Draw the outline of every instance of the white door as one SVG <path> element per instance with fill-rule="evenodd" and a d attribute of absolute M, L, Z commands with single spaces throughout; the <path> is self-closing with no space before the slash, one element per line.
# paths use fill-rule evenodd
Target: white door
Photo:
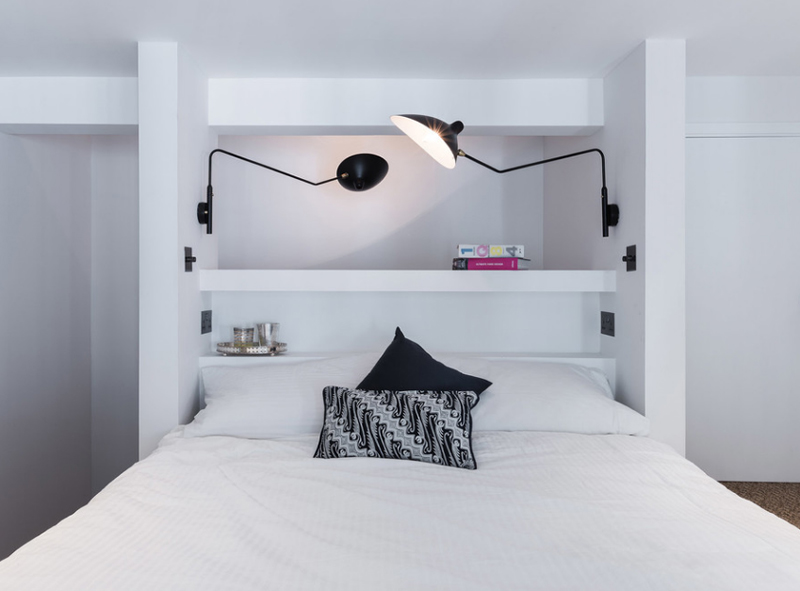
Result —
<path fill-rule="evenodd" d="M 800 138 L 700 138 L 687 140 L 686 251 L 687 343 L 687 456 L 717 480 L 800 481 Z"/>

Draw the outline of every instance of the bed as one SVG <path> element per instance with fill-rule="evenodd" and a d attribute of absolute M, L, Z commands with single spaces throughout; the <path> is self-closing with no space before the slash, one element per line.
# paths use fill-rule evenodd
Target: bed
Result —
<path fill-rule="evenodd" d="M 468 369 L 493 381 L 472 410 L 471 448 L 478 469 L 464 469 L 427 462 L 370 457 L 320 458 L 321 426 L 330 409 L 320 401 L 318 386 L 330 379 L 346 384 L 376 360 L 367 356 L 269 368 L 216 368 L 205 373 L 207 406 L 190 425 L 179 427 L 164 438 L 156 452 L 124 473 L 80 510 L 0 563 L 0 590 L 145 589 L 324 589 L 329 590 L 404 589 L 524 589 L 583 590 L 800 589 L 800 530 L 731 493 L 671 449 L 646 437 L 647 420 L 613 400 L 608 385 L 594 370 L 566 365 L 449 358 L 444 365 Z M 313 390 L 314 396 L 274 396 Z"/>

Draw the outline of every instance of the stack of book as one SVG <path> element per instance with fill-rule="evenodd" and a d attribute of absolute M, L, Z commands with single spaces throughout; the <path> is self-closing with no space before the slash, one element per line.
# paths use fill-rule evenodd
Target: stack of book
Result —
<path fill-rule="evenodd" d="M 458 257 L 453 259 L 452 270 L 528 270 L 530 261 L 524 257 L 524 245 L 458 245 Z"/>

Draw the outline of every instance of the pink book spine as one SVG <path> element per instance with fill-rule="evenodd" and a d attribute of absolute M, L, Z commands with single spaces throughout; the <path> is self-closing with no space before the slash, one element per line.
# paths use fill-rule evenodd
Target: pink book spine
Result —
<path fill-rule="evenodd" d="M 518 260 L 515 258 L 487 258 L 483 259 L 477 258 L 470 258 L 467 262 L 467 268 L 470 270 L 518 270 Z"/>

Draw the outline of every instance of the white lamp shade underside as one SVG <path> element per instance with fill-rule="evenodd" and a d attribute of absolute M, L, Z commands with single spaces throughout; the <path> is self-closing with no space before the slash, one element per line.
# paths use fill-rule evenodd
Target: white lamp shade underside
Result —
<path fill-rule="evenodd" d="M 394 114 L 390 119 L 398 128 L 416 143 L 440 164 L 449 169 L 454 169 L 456 162 L 456 158 L 451 149 L 436 130 L 430 128 L 423 124 L 408 118 Z"/>

